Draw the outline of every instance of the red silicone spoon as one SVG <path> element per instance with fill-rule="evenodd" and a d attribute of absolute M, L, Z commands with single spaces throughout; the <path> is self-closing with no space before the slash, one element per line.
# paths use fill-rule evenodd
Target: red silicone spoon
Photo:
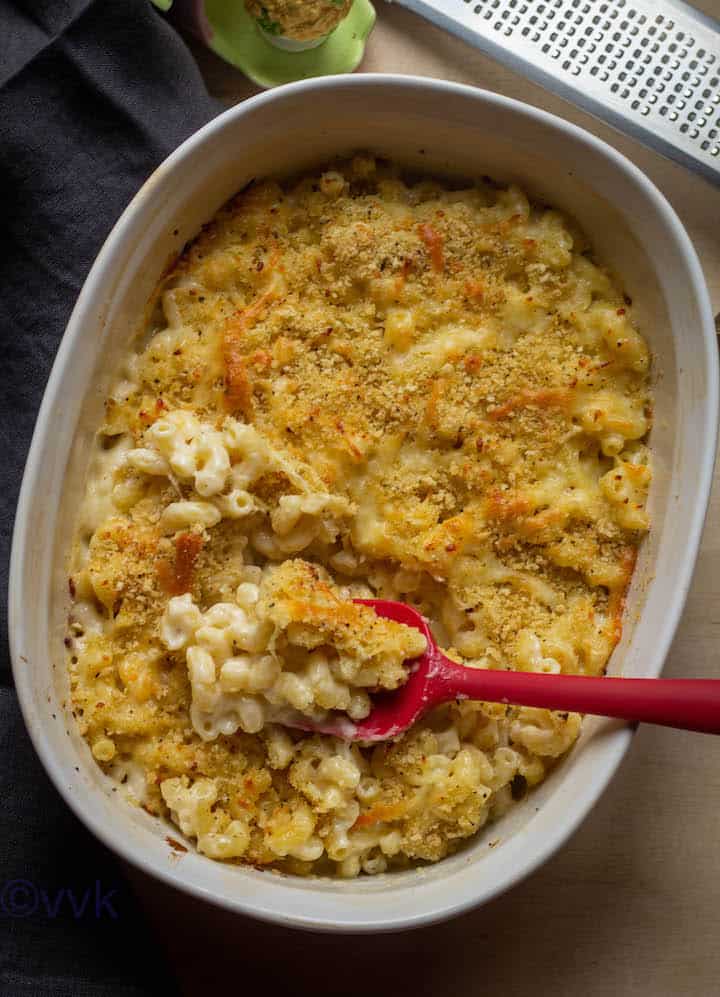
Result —
<path fill-rule="evenodd" d="M 376 742 L 398 737 L 430 708 L 455 699 L 470 699 L 592 714 L 636 722 L 640 721 L 707 733 L 720 733 L 720 680 L 682 679 L 635 679 L 575 676 L 478 669 L 461 666 L 444 655 L 436 645 L 427 622 L 421 614 L 406 604 L 384 600 L 355 600 L 375 609 L 378 615 L 417 628 L 427 639 L 427 651 L 411 663 L 409 680 L 397 691 L 379 694 L 368 717 L 356 724 L 343 715 L 319 724 L 300 722 L 288 725 L 362 742 Z"/>

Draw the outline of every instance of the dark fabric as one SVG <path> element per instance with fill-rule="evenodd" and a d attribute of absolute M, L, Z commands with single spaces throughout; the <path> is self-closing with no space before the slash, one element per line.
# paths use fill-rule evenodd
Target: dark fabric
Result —
<path fill-rule="evenodd" d="M 145 0 L 0 0 L 0 332 L 3 362 L 0 383 L 0 577 L 0 917 L 0 995 L 155 995 L 175 992 L 117 861 L 83 829 L 50 785 L 34 755 L 21 720 L 11 679 L 7 641 L 7 569 L 14 509 L 31 432 L 49 370 L 73 304 L 92 261 L 113 224 L 139 186 L 166 155 L 220 109 L 209 97 L 184 42 Z"/>

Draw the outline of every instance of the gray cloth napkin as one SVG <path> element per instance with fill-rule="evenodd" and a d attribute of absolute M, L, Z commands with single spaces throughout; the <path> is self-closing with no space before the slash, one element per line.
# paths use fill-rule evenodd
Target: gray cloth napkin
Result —
<path fill-rule="evenodd" d="M 31 433 L 49 370 L 71 310 L 92 261 L 117 217 L 155 166 L 185 138 L 221 109 L 209 96 L 184 42 L 145 0 L 0 0 L 0 332 L 3 362 L 0 383 L 0 555 L 4 569 L 0 576 L 0 993 L 20 997 L 139 995 L 177 992 L 118 863 L 75 819 L 48 781 L 35 756 L 19 714 L 7 649 L 7 567 L 15 505 Z"/>

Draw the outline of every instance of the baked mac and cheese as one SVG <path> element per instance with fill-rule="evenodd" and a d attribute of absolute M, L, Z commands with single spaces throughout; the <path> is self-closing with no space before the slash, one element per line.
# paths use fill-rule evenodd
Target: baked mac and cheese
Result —
<path fill-rule="evenodd" d="M 463 701 L 439 707 L 394 742 L 367 747 L 290 729 L 288 718 L 321 719 L 334 710 L 358 719 L 368 715 L 373 691 L 398 688 L 425 641 L 415 630 L 382 619 L 352 599 L 378 597 L 407 601 L 426 615 L 441 646 L 470 667 L 600 675 L 620 637 L 624 598 L 648 518 L 649 354 L 626 299 L 571 220 L 509 188 L 486 182 L 460 187 L 404 174 L 366 154 L 298 179 L 255 182 L 225 206 L 162 279 L 145 329 L 125 361 L 107 402 L 76 537 L 71 575 L 72 606 L 67 640 L 74 714 L 98 764 L 151 813 L 170 819 L 206 856 L 299 873 L 369 874 L 444 857 L 539 782 L 579 736 L 578 714 Z"/>

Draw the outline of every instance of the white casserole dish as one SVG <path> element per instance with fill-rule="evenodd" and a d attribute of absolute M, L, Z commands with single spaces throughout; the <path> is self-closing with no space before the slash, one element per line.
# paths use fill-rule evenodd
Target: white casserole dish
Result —
<path fill-rule="evenodd" d="M 654 186 L 626 159 L 591 135 L 545 112 L 493 94 L 446 82 L 386 75 L 311 80 L 263 94 L 225 112 L 186 142 L 149 178 L 114 228 L 91 271 L 69 323 L 46 390 L 26 468 L 16 519 L 10 582 L 10 631 L 16 683 L 27 726 L 37 751 L 58 790 L 86 825 L 121 856 L 174 886 L 232 910 L 288 925 L 327 931 L 376 931 L 423 925 L 487 901 L 532 871 L 563 843 L 589 811 L 615 771 L 632 737 L 629 726 L 588 717 L 578 745 L 547 781 L 494 826 L 453 857 L 422 870 L 347 881 L 293 878 L 215 863 L 191 850 L 180 856 L 166 842 L 168 827 L 120 799 L 94 762 L 64 706 L 67 689 L 62 639 L 67 603 L 66 555 L 92 439 L 109 381 L 165 264 L 230 195 L 256 176 L 296 170 L 357 148 L 369 148 L 426 171 L 511 180 L 578 218 L 600 256 L 622 275 L 655 357 L 654 481 L 651 496 L 652 532 L 642 551 L 628 602 L 625 635 L 612 660 L 610 672 L 636 676 L 658 676 L 678 622 L 693 569 L 708 498 L 715 452 L 718 394 L 717 352 L 711 308 L 696 254 L 678 218 Z"/>

